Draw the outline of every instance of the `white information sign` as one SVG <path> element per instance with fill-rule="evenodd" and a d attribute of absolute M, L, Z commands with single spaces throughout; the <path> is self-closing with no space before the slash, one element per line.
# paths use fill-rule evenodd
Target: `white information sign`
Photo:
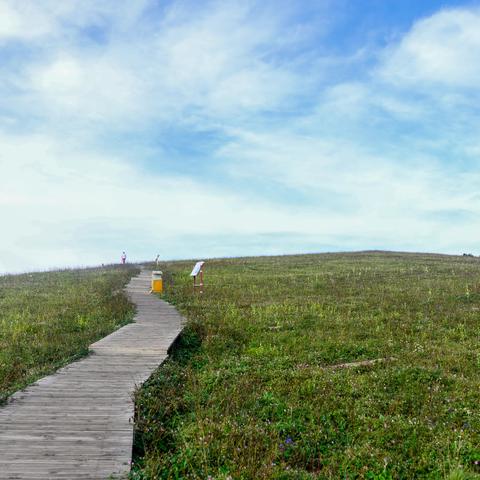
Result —
<path fill-rule="evenodd" d="M 197 276 L 205 262 L 204 261 L 200 261 L 196 263 L 190 275 L 191 276 Z"/>

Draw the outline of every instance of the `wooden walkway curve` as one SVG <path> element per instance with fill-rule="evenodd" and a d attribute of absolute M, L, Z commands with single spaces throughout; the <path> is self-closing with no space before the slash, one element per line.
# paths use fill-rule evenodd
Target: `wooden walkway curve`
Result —
<path fill-rule="evenodd" d="M 180 332 L 183 324 L 183 319 L 174 308 L 154 295 L 149 294 L 151 273 L 143 270 L 140 275 L 132 279 L 126 288 L 131 299 L 138 306 L 134 322 L 125 326 L 91 346 L 91 355 L 63 368 L 53 375 L 44 378 L 12 396 L 8 404 L 0 409 L 0 479 L 33 479 L 37 480 L 64 479 L 92 479 L 125 478 L 129 472 L 133 439 L 133 420 L 134 407 L 132 396 L 135 386 L 142 384 L 166 357 L 168 349 Z"/>

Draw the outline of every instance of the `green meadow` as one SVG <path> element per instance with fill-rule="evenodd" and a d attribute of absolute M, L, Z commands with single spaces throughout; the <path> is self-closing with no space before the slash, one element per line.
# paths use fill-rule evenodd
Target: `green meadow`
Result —
<path fill-rule="evenodd" d="M 189 321 L 170 358 L 137 393 L 134 479 L 445 479 L 454 480 L 480 478 L 480 260 L 472 258 L 435 255 L 380 253 L 332 254 L 209 260 L 205 269 L 205 293 L 193 295 L 189 272 L 194 262 L 164 263 L 166 290 L 164 296 L 186 316 Z"/>
<path fill-rule="evenodd" d="M 0 403 L 4 402 L 10 394 L 64 365 L 88 353 L 88 345 L 112 332 L 132 319 L 134 309 L 121 290 L 131 276 L 137 273 L 137 269 L 130 267 L 118 267 L 112 267 L 0 276 Z"/>

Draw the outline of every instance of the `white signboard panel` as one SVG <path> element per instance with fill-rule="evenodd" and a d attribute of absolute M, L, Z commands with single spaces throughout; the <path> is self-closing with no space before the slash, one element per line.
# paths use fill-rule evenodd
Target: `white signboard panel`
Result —
<path fill-rule="evenodd" d="M 205 262 L 204 261 L 200 261 L 196 263 L 190 275 L 191 276 L 197 276 Z"/>

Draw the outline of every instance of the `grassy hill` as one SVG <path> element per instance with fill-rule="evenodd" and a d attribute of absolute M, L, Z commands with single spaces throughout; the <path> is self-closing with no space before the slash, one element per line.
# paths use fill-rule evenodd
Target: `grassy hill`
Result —
<path fill-rule="evenodd" d="M 87 353 L 89 344 L 110 333 L 120 326 L 130 321 L 133 315 L 133 307 L 120 290 L 137 271 L 134 267 L 107 267 L 101 268 L 0 276 L 0 403 L 4 402 L 8 395 L 43 376 Z"/>
<path fill-rule="evenodd" d="M 480 262 L 474 258 L 378 252 L 374 253 L 309 255 L 207 261 L 205 294 L 192 296 L 189 272 L 193 262 L 165 263 L 167 291 L 165 296 L 188 317 L 189 323 L 171 358 L 137 394 L 137 459 L 132 478 L 263 479 L 351 479 L 476 478 L 480 470 Z"/>

